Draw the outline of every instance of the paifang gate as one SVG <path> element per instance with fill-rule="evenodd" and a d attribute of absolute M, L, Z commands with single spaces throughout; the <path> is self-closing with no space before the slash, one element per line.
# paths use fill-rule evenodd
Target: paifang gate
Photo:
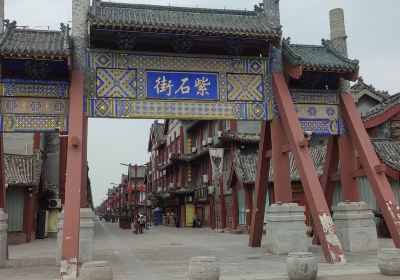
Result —
<path fill-rule="evenodd" d="M 358 62 L 347 58 L 346 37 L 339 18 L 344 16 L 338 12 L 331 40 L 325 41 L 319 46 L 297 45 L 282 37 L 279 19 L 279 0 L 266 0 L 253 11 L 219 10 L 110 3 L 96 0 L 90 5 L 90 0 L 73 0 L 72 37 L 69 36 L 69 28 L 63 25 L 62 30 L 50 32 L 18 29 L 15 23 L 9 24 L 1 37 L 0 50 L 2 57 L 1 90 L 1 128 L 3 132 L 32 131 L 55 131 L 68 132 L 68 153 L 61 270 L 60 277 L 76 277 L 79 251 L 79 219 L 86 178 L 87 118 L 141 118 L 254 120 L 263 121 L 258 157 L 255 194 L 249 242 L 249 246 L 260 246 L 261 242 L 268 172 L 273 157 L 276 200 L 285 203 L 292 201 L 289 177 L 288 151 L 292 151 L 311 210 L 317 233 L 327 261 L 334 263 L 345 262 L 343 251 L 335 230 L 328 205 L 331 205 L 333 184 L 329 178 L 338 172 L 338 163 L 348 166 L 340 172 L 345 200 L 360 201 L 353 174 L 356 169 L 355 148 L 359 154 L 362 166 L 372 186 L 396 246 L 400 248 L 400 211 L 386 177 L 358 114 L 351 96 L 346 93 L 348 82 L 358 77 Z M 309 152 L 307 133 L 330 135 L 324 174 L 320 182 Z M 0 208 L 4 205 L 4 183 L 1 192 Z M 21 42 L 28 42 L 31 48 L 19 48 Z"/>

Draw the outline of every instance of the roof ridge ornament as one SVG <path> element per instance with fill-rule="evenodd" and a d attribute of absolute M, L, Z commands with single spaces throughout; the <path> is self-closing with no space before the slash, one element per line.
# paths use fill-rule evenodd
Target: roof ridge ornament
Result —
<path fill-rule="evenodd" d="M 263 12 L 264 10 L 264 3 L 259 3 L 259 5 L 254 5 L 254 11 L 257 12 Z"/>
<path fill-rule="evenodd" d="M 382 90 L 378 90 L 371 84 L 366 84 L 362 76 L 359 76 L 357 82 L 357 83 L 352 86 L 352 91 L 354 92 L 358 92 L 364 89 L 366 89 L 382 97 L 383 99 L 382 101 L 386 100 L 389 96 L 389 95 L 388 91 Z"/>
<path fill-rule="evenodd" d="M 325 47 L 334 54 L 340 58 L 346 61 L 355 66 L 358 66 L 359 64 L 359 60 L 355 59 L 353 59 L 353 60 L 343 55 L 333 47 L 332 42 L 331 40 L 325 39 L 321 39 L 321 42 L 324 47 Z"/>
<path fill-rule="evenodd" d="M 11 28 L 12 28 L 12 29 L 17 27 L 17 22 L 15 20 L 11 22 L 10 21 L 9 19 L 5 19 L 4 22 L 5 27 L 6 29 Z"/>

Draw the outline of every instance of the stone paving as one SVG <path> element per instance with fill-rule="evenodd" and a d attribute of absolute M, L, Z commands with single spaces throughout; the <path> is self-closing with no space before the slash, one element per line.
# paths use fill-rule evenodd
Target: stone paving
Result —
<path fill-rule="evenodd" d="M 187 272 L 189 260 L 193 256 L 205 255 L 216 256 L 221 264 L 221 280 L 236 280 L 287 279 L 286 268 L 286 257 L 267 254 L 265 248 L 247 248 L 248 235 L 240 235 L 225 233 L 219 233 L 206 229 L 179 229 L 167 227 L 152 227 L 142 235 L 133 235 L 129 230 L 120 230 L 116 224 L 97 222 L 95 230 L 95 260 L 109 260 L 113 268 L 115 280 L 176 280 L 187 279 Z M 59 268 L 55 266 L 56 240 L 50 238 L 43 240 L 37 240 L 30 244 L 10 246 L 10 258 L 5 268 L 0 269 L 0 279 L 14 280 L 25 279 L 56 279 Z M 346 253 L 348 264 L 342 265 L 331 265 L 324 262 L 322 252 L 319 247 L 310 245 L 309 249 L 317 256 L 319 263 L 319 280 L 347 279 L 352 280 L 399 279 L 400 277 L 384 277 L 380 275 L 377 265 L 377 253 Z M 392 241 L 388 239 L 383 239 L 379 241 L 381 247 L 393 247 Z"/>

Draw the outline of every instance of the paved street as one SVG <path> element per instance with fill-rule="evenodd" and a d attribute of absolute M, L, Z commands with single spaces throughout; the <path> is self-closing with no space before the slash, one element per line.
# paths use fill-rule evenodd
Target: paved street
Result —
<path fill-rule="evenodd" d="M 108 260 L 113 265 L 114 279 L 119 280 L 131 279 L 150 280 L 172 280 L 187 279 L 187 268 L 190 257 L 200 255 L 218 256 L 221 266 L 221 280 L 236 280 L 287 279 L 285 260 L 285 256 L 275 256 L 265 253 L 265 248 L 247 248 L 247 235 L 237 235 L 226 233 L 216 233 L 207 229 L 180 229 L 165 227 L 152 227 L 142 235 L 132 235 L 128 230 L 120 230 L 116 224 L 97 222 L 95 232 L 95 260 Z M 10 254 L 11 258 L 5 268 L 0 270 L 0 279 L 39 279 L 43 280 L 54 279 L 59 269 L 55 266 L 56 239 L 47 239 L 45 240 L 37 240 L 31 244 L 27 244 L 10 247 Z M 395 277 L 384 277 L 379 275 L 376 263 L 376 253 L 356 254 L 347 254 L 349 264 L 343 265 L 331 265 L 324 263 L 321 250 L 313 245 L 309 249 L 319 257 L 319 280 L 344 279 L 362 280 L 383 279 L 399 279 Z M 390 240 L 380 240 L 382 247 L 394 246 Z"/>

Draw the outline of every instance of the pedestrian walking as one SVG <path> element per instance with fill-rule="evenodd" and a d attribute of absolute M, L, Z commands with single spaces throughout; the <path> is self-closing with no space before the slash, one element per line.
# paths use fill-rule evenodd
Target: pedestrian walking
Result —
<path fill-rule="evenodd" d="M 138 221 L 139 223 L 139 233 L 143 234 L 143 230 L 145 226 L 146 221 L 146 217 L 145 216 L 140 214 Z"/>

